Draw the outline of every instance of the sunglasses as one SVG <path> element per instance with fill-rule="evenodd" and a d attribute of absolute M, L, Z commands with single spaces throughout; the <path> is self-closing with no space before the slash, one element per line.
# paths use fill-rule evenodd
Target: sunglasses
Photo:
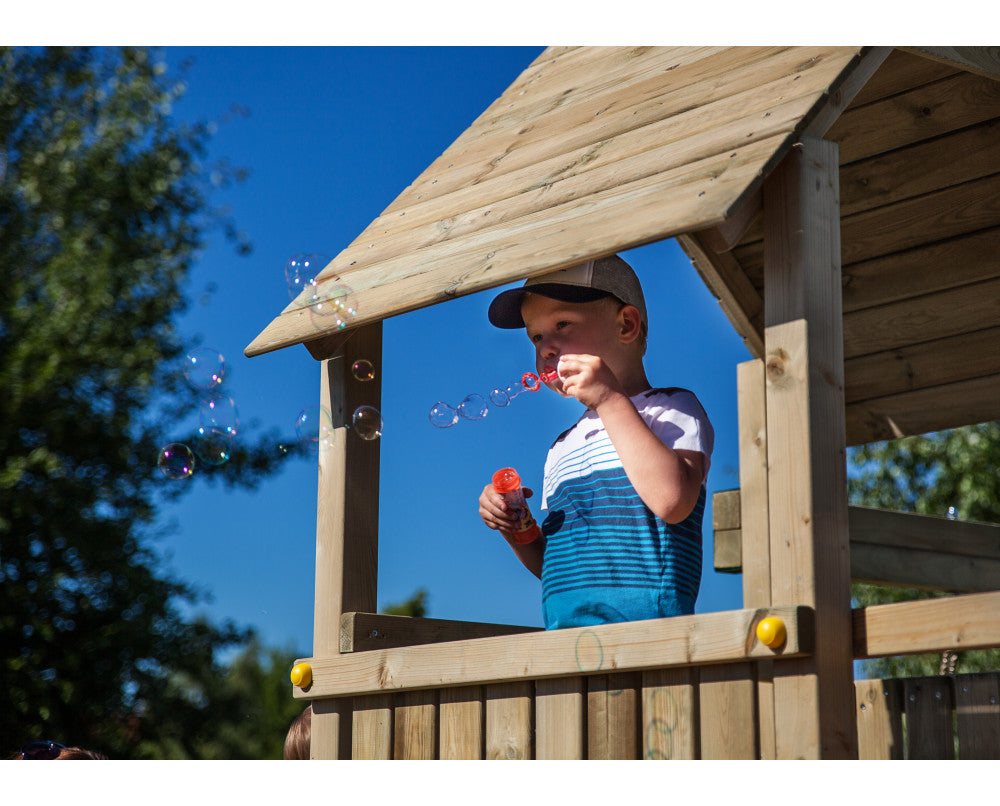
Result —
<path fill-rule="evenodd" d="M 20 753 L 23 760 L 49 760 L 56 759 L 59 755 L 61 750 L 65 749 L 65 745 L 49 740 L 33 741 L 20 748 Z"/>

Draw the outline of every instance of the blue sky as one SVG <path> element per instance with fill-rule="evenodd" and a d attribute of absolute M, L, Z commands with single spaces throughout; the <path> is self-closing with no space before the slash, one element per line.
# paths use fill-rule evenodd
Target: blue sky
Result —
<path fill-rule="evenodd" d="M 247 182 L 217 195 L 256 247 L 251 257 L 238 257 L 217 232 L 190 277 L 191 308 L 181 321 L 184 332 L 219 350 L 228 361 L 225 388 L 237 404 L 241 422 L 292 433 L 298 412 L 319 402 L 319 365 L 301 345 L 249 360 L 241 351 L 288 303 L 283 265 L 296 252 L 338 253 L 498 96 L 543 49 L 539 47 L 229 48 L 166 48 L 162 53 L 172 68 L 189 59 L 186 94 L 173 110 L 179 118 L 220 120 L 211 155 L 251 169 Z M 491 407 L 486 419 L 443 430 L 429 425 L 427 412 L 438 399 L 456 406 L 468 393 L 486 393 L 534 368 L 531 346 L 521 331 L 497 331 L 485 319 L 493 290 L 386 320 L 381 367 L 383 431 L 381 439 L 379 605 L 406 600 L 420 587 L 428 591 L 430 617 L 540 626 L 540 585 L 477 515 L 479 492 L 499 466 L 515 466 L 528 486 L 540 491 L 542 466 L 549 443 L 583 412 L 579 404 L 547 391 L 524 393 L 505 408 Z M 253 493 L 231 492 L 190 479 L 196 489 L 161 513 L 172 534 L 159 543 L 177 574 L 212 594 L 214 601 L 200 610 L 256 627 L 266 643 L 311 653 L 317 472 L 313 461 L 296 461 Z M 735 365 L 751 357 L 679 247 L 669 240 L 626 253 L 644 285 L 651 322 L 646 367 L 653 385 L 689 387 L 699 395 L 717 431 L 708 492 L 738 486 Z M 741 607 L 740 578 L 713 572 L 710 510 L 705 517 L 705 568 L 698 612 Z M 245 113 L 227 114 L 234 103 Z"/>

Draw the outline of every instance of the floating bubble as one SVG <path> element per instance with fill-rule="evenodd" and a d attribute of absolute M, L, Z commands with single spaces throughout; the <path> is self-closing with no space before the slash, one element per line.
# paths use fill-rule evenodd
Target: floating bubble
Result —
<path fill-rule="evenodd" d="M 439 401 L 432 406 L 429 413 L 429 419 L 432 425 L 441 428 L 446 428 L 454 425 L 458 422 L 459 416 L 458 412 L 452 407 L 446 403 Z"/>
<path fill-rule="evenodd" d="M 525 390 L 520 379 L 509 384 L 508 384 L 505 390 L 510 401 L 512 401 Z"/>
<path fill-rule="evenodd" d="M 460 403 L 457 408 L 458 414 L 462 417 L 469 420 L 479 420 L 484 418 L 488 412 L 488 406 L 486 400 L 481 394 L 473 393 L 466 396 Z"/>
<path fill-rule="evenodd" d="M 317 253 L 298 253 L 289 258 L 285 266 L 285 275 L 288 291 L 291 299 L 295 299 L 304 289 L 316 286 L 316 277 L 323 268 L 330 262 L 330 257 Z"/>
<path fill-rule="evenodd" d="M 495 387 L 489 394 L 490 401 L 497 407 L 506 407 L 510 402 L 510 398 L 505 389 Z"/>
<path fill-rule="evenodd" d="M 197 429 L 193 441 L 194 451 L 199 460 L 214 466 L 222 465 L 231 458 L 235 433 L 215 426 L 204 427 Z"/>
<path fill-rule="evenodd" d="M 238 412 L 234 401 L 230 398 L 223 395 L 215 395 L 202 402 L 199 412 L 201 428 L 208 432 L 216 430 L 232 436 L 237 433 L 239 426 Z"/>
<path fill-rule="evenodd" d="M 195 456 L 189 447 L 182 443 L 170 443 L 162 448 L 159 455 L 157 464 L 164 476 L 172 480 L 188 479 L 193 474 L 195 465 Z"/>
<path fill-rule="evenodd" d="M 530 372 L 525 372 L 521 379 L 521 386 L 528 391 L 538 391 L 541 385 L 541 382 L 538 376 Z"/>
<path fill-rule="evenodd" d="M 329 448 L 334 442 L 334 429 L 330 412 L 325 407 L 317 406 L 304 408 L 299 414 L 295 424 L 295 428 L 299 441 L 306 445 L 316 452 Z"/>
<path fill-rule="evenodd" d="M 344 329 L 357 314 L 353 291 L 335 275 L 331 275 L 319 281 L 306 301 L 314 328 L 318 330 L 328 330 L 332 328 Z"/>
<path fill-rule="evenodd" d="M 184 366 L 184 373 L 187 380 L 194 387 L 205 390 L 213 389 L 222 383 L 225 372 L 225 362 L 221 353 L 211 347 L 200 347 L 186 355 Z"/>
<path fill-rule="evenodd" d="M 373 380 L 375 375 L 375 371 L 373 363 L 366 359 L 359 359 L 352 364 L 352 375 L 357 381 L 365 382 Z"/>
<path fill-rule="evenodd" d="M 354 413 L 352 418 L 352 422 L 354 430 L 361 438 L 369 441 L 376 439 L 381 435 L 383 428 L 383 421 L 379 410 L 371 406 L 363 405 L 357 408 Z"/>

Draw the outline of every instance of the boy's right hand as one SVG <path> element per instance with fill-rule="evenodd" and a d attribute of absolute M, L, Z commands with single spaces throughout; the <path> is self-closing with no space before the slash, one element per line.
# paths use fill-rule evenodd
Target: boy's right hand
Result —
<path fill-rule="evenodd" d="M 495 489 L 491 483 L 484 487 L 479 499 L 479 514 L 486 526 L 492 529 L 500 531 L 506 538 L 513 534 L 513 530 L 517 525 L 516 519 L 509 514 L 507 505 L 503 498 Z M 532 497 L 533 491 L 524 486 L 523 491 L 526 498 Z"/>

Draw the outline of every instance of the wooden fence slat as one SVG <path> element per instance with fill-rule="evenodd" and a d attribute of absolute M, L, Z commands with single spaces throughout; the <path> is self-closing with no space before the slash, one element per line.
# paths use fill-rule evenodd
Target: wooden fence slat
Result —
<path fill-rule="evenodd" d="M 907 757 L 912 760 L 955 759 L 955 752 L 952 719 L 953 694 L 950 679 L 944 676 L 919 678 L 907 678 L 903 680 L 904 705 L 906 718 L 906 733 Z"/>
<path fill-rule="evenodd" d="M 533 685 L 531 681 L 496 684 L 486 686 L 486 758 L 492 760 L 524 760 L 533 758 L 532 736 L 533 720 Z"/>
<path fill-rule="evenodd" d="M 536 758 L 540 760 L 580 760 L 585 758 L 585 683 L 582 677 L 537 680 L 535 684 L 536 744 Z"/>
<path fill-rule="evenodd" d="M 758 758 L 757 729 L 757 699 L 753 665 L 748 663 L 701 667 L 700 672 L 699 695 L 699 714 L 701 725 L 701 758 L 716 760 L 753 760 Z"/>
<path fill-rule="evenodd" d="M 955 678 L 955 705 L 957 717 L 957 730 L 959 741 L 959 759 L 1000 760 L 1000 673 L 991 673 L 963 675 Z"/>
<path fill-rule="evenodd" d="M 393 704 L 393 694 L 381 694 L 354 698 L 353 713 L 352 758 L 356 760 L 392 760 L 393 741 L 392 730 Z"/>
<path fill-rule="evenodd" d="M 640 679 L 637 673 L 620 673 L 587 677 L 587 717 L 588 759 L 607 759 L 630 760 L 639 758 L 641 744 L 638 693 L 637 689 Z"/>
<path fill-rule="evenodd" d="M 900 680 L 891 680 L 866 679 L 854 681 L 856 689 L 859 760 L 894 760 L 904 758 L 902 719 L 902 701 Z"/>
<path fill-rule="evenodd" d="M 433 690 L 404 692 L 398 696 L 394 717 L 394 758 L 409 760 L 435 760 L 437 748 L 437 692 Z"/>
<path fill-rule="evenodd" d="M 319 700 L 311 703 L 312 711 L 310 726 L 310 741 L 309 746 L 311 759 L 350 759 L 352 750 L 352 713 L 353 697 Z"/>
<path fill-rule="evenodd" d="M 483 758 L 483 688 L 479 685 L 441 689 L 439 696 L 439 757 L 443 760 L 479 760 Z"/>
<path fill-rule="evenodd" d="M 699 743 L 698 689 L 694 670 L 682 668 L 644 672 L 641 679 L 642 691 L 642 757 L 647 760 L 654 759 L 692 760 L 699 758 Z"/>

